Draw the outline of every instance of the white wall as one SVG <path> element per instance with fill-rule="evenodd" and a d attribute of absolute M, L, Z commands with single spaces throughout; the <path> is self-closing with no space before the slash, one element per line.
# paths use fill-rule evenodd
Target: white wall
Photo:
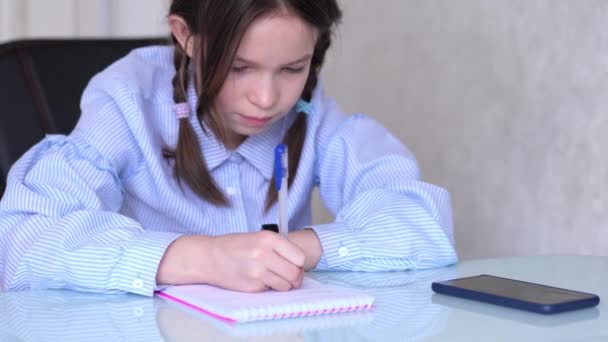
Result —
<path fill-rule="evenodd" d="M 608 95 L 608 0 L 423 0 L 342 0 L 345 18 L 324 71 L 327 91 L 336 97 L 348 112 L 367 112 L 385 124 L 411 148 L 419 159 L 425 179 L 448 188 L 453 195 L 458 251 L 464 258 L 548 253 L 608 254 L 608 184 L 608 161 L 605 157 L 608 144 Z M 164 18 L 168 0 L 0 0 L 0 40 L 21 36 L 140 35 L 157 35 L 166 33 Z M 316 202 L 318 221 L 331 219 Z"/>
<path fill-rule="evenodd" d="M 348 111 L 362 111 L 372 114 L 392 129 L 418 156 L 426 179 L 447 187 L 453 194 L 458 249 L 461 256 L 470 257 L 555 253 L 608 255 L 608 114 L 608 1 L 602 0 L 423 0 L 384 0 L 371 3 L 365 0 L 343 0 L 345 15 L 339 42 L 327 69 L 328 86 Z"/>

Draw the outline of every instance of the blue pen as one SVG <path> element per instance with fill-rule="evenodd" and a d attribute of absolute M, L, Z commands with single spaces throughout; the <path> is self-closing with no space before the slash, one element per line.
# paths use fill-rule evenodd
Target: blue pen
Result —
<path fill-rule="evenodd" d="M 288 214 L 287 209 L 288 187 L 288 152 L 286 144 L 278 144 L 275 149 L 275 166 L 274 170 L 275 180 L 275 187 L 278 193 L 279 219 L 279 233 L 285 237 L 287 237 L 288 231 Z"/>

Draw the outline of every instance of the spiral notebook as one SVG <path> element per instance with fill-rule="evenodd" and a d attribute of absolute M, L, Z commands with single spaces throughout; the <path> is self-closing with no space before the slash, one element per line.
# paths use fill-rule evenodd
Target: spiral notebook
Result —
<path fill-rule="evenodd" d="M 286 292 L 272 291 L 272 290 L 259 293 L 247 293 L 232 291 L 208 285 L 188 285 L 172 286 L 156 292 L 157 296 L 173 301 L 208 315 L 227 322 L 247 322 L 251 321 L 281 319 L 371 310 L 375 298 L 355 289 L 326 284 L 305 277 L 301 287 Z"/>

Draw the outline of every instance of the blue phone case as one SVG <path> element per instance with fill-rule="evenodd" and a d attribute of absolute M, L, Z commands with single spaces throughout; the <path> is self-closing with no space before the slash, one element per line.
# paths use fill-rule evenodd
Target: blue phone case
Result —
<path fill-rule="evenodd" d="M 480 275 L 472 277 L 461 278 L 432 283 L 432 290 L 437 293 L 452 296 L 483 302 L 512 308 L 544 314 L 553 314 L 592 307 L 598 304 L 600 300 L 598 296 L 593 294 L 548 286 L 546 285 L 526 282 L 513 279 L 504 278 L 488 275 Z M 474 282 L 476 277 L 490 277 L 495 281 L 515 282 L 520 286 L 529 285 L 537 290 L 539 285 L 543 288 L 569 292 L 573 295 L 586 297 L 550 303 L 541 303 L 528 300 L 522 300 L 513 296 L 499 295 L 476 290 L 468 289 L 450 283 L 454 281 L 469 281 Z"/>

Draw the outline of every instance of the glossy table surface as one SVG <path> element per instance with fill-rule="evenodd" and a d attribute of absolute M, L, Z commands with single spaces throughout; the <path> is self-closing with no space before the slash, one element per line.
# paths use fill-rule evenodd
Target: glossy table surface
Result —
<path fill-rule="evenodd" d="M 417 272 L 363 273 L 347 272 L 318 272 L 307 275 L 323 282 L 359 288 L 375 297 L 376 308 L 372 313 L 336 315 L 232 325 L 227 324 L 158 298 L 149 298 L 132 295 L 99 295 L 62 291 L 47 291 L 0 293 L 0 341 L 260 341 L 608 341 L 608 309 L 604 301 L 594 308 L 547 316 L 434 294 L 431 290 L 431 281 L 481 274 L 490 274 L 587 292 L 595 293 L 603 300 L 608 298 L 608 257 L 562 256 L 538 256 L 530 257 L 464 261 L 453 267 Z"/>

